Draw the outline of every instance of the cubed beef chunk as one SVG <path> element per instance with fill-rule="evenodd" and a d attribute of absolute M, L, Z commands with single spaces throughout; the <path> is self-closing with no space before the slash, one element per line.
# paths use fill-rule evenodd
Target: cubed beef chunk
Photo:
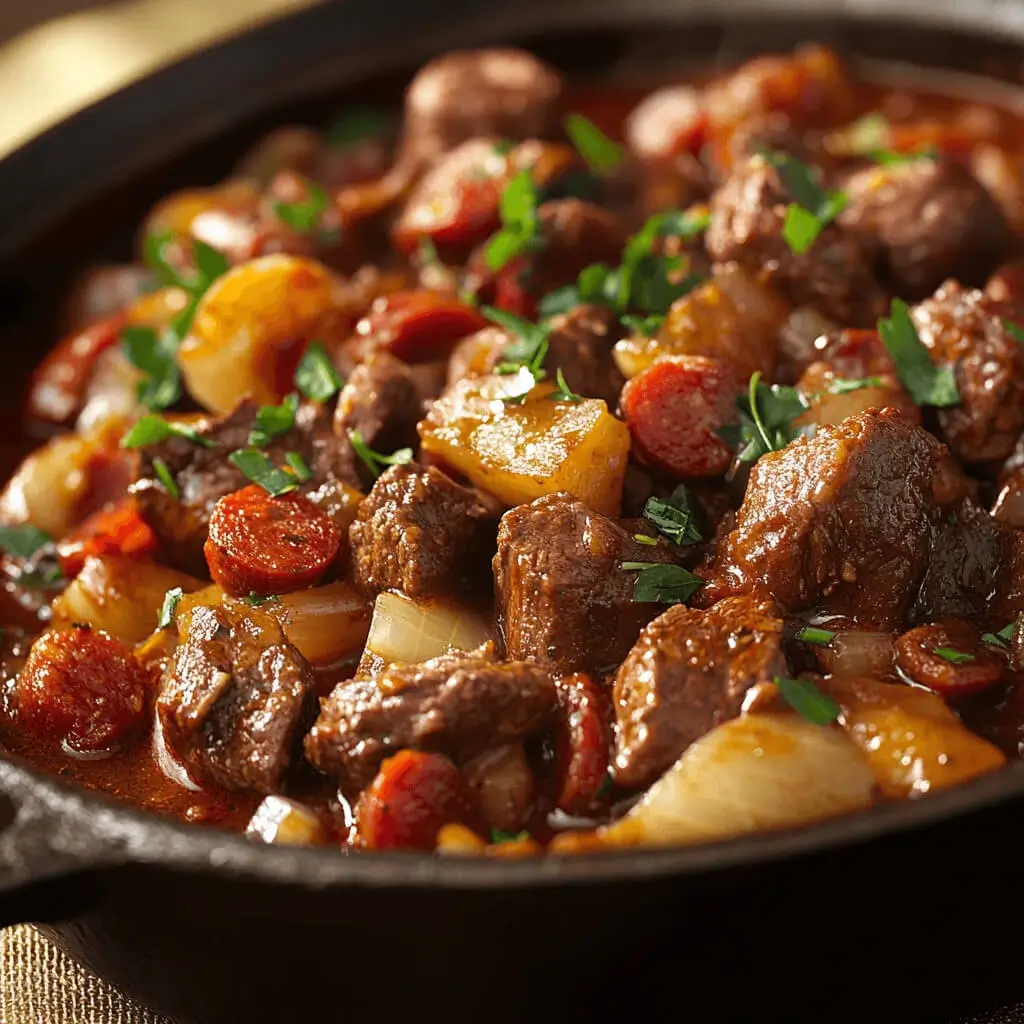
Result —
<path fill-rule="evenodd" d="M 557 710 L 558 698 L 554 682 L 544 667 L 521 661 L 497 663 L 482 653 L 445 655 L 419 665 L 390 666 L 376 679 L 341 682 L 321 704 L 320 713 L 304 744 L 307 758 L 314 766 L 356 791 L 370 782 L 384 757 L 406 748 L 442 752 L 457 758 L 468 758 L 485 750 L 526 738 L 550 724 Z"/>
<path fill-rule="evenodd" d="M 746 691 L 752 686 L 788 672 L 781 645 L 783 624 L 773 603 L 745 597 L 731 597 L 704 611 L 677 604 L 646 626 L 617 673 L 613 691 L 617 724 L 613 776 L 623 786 L 645 786 L 659 777 L 694 742 L 718 724 L 740 713 Z"/>
<path fill-rule="evenodd" d="M 449 53 L 426 64 L 413 79 L 406 92 L 403 155 L 425 164 L 466 140 L 480 135 L 494 135 L 515 140 L 549 137 L 558 129 L 562 81 L 558 72 L 531 54 L 515 48 L 493 48 Z"/>
<path fill-rule="evenodd" d="M 410 464 L 390 467 L 374 484 L 349 531 L 355 580 L 367 591 L 399 590 L 414 599 L 456 594 L 478 581 L 493 552 L 500 508 L 474 491 L 463 487 L 436 468 Z"/>
<path fill-rule="evenodd" d="M 701 604 L 731 592 L 770 595 L 789 613 L 812 607 L 882 625 L 902 620 L 926 568 L 934 506 L 934 475 L 943 447 L 924 430 L 902 418 L 895 409 L 861 411 L 838 424 L 820 427 L 813 438 L 799 438 L 782 450 L 763 455 L 754 466 L 734 529 L 721 542 Z"/>
<path fill-rule="evenodd" d="M 987 297 L 979 290 L 962 288 L 956 281 L 948 281 L 930 298 L 912 308 L 912 317 L 921 340 L 930 351 L 935 364 L 954 367 L 960 398 L 958 405 L 938 410 L 938 418 L 944 439 L 955 454 L 966 462 L 982 462 L 1004 458 L 1010 454 L 1024 426 L 1024 349 L 1007 328 L 1005 320 L 1013 310 Z"/>
<path fill-rule="evenodd" d="M 232 790 L 252 790 L 267 794 L 280 792 L 304 733 L 315 712 L 314 678 L 309 664 L 286 639 L 277 620 L 261 611 L 232 605 L 198 606 L 191 612 L 187 630 L 163 676 L 157 707 L 165 741 L 185 762 L 190 772 Z"/>
<path fill-rule="evenodd" d="M 493 565 L 499 617 L 509 658 L 530 659 L 554 666 L 559 672 L 607 670 L 620 662 L 635 641 L 641 628 L 657 613 L 657 605 L 633 602 L 636 573 L 619 569 L 622 562 L 672 562 L 672 556 L 665 548 L 641 545 L 615 521 L 594 511 L 567 494 L 552 494 L 509 510 L 502 518 L 498 534 L 498 549 Z"/>
<path fill-rule="evenodd" d="M 1024 468 L 1019 468 L 1007 474 L 998 493 L 991 510 L 993 516 L 996 520 L 1024 531 Z"/>
<path fill-rule="evenodd" d="M 910 301 L 928 296 L 947 278 L 955 278 L 965 285 L 982 285 L 1009 248 L 1012 234 L 998 205 L 967 169 L 954 160 L 923 158 L 886 166 L 869 166 L 853 172 L 842 185 L 851 200 L 838 219 L 844 227 L 877 240 L 880 258 L 876 266 L 879 277 L 890 291 Z"/>
<path fill-rule="evenodd" d="M 229 415 L 197 428 L 197 433 L 209 446 L 176 435 L 140 449 L 136 480 L 129 490 L 136 498 L 139 512 L 160 540 L 164 557 L 173 565 L 200 577 L 207 573 L 203 550 L 212 508 L 220 498 L 248 485 L 251 481 L 227 458 L 233 451 L 249 446 L 249 435 L 256 426 L 258 406 L 247 399 Z M 274 439 L 262 449 L 275 466 L 284 466 L 286 452 L 297 451 L 312 471 L 312 478 L 302 486 L 305 494 L 314 491 L 335 479 L 359 487 L 359 478 L 355 476 L 347 438 L 339 441 L 331 431 L 330 414 L 320 406 L 310 403 L 299 408 L 294 428 Z M 179 496 L 172 495 L 156 472 L 160 459 L 174 481 Z"/>
<path fill-rule="evenodd" d="M 606 306 L 583 305 L 552 319 L 548 336 L 549 348 L 546 363 L 553 371 L 561 369 L 567 383 L 573 391 L 586 397 L 603 399 L 611 410 L 615 410 L 624 380 L 612 357 L 613 346 L 625 333 L 616 314 Z"/>
<path fill-rule="evenodd" d="M 795 254 L 782 234 L 790 199 L 776 169 L 763 156 L 759 155 L 739 164 L 710 200 L 711 221 L 704 240 L 710 257 L 719 262 L 734 261 L 755 276 L 765 274 L 773 287 L 794 306 L 809 305 L 842 325 L 857 326 L 872 325 L 885 310 L 885 296 L 872 271 L 872 246 L 861 236 L 835 223 L 827 225 L 805 254 Z"/>

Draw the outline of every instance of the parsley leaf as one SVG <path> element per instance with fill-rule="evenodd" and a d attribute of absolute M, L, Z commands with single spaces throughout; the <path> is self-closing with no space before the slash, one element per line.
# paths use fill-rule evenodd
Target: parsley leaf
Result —
<path fill-rule="evenodd" d="M 823 229 L 845 208 L 849 200 L 845 193 L 838 191 L 827 191 L 822 189 L 813 170 L 790 154 L 761 146 L 761 154 L 777 171 L 783 186 L 795 202 L 788 206 L 783 227 L 783 237 L 792 251 L 799 255 L 807 252 Z"/>
<path fill-rule="evenodd" d="M 737 450 L 737 457 L 741 462 L 752 463 L 768 452 L 782 449 L 802 433 L 802 429 L 794 427 L 792 421 L 809 408 L 806 397 L 795 388 L 774 385 L 766 386 L 760 382 L 760 372 L 755 372 L 751 377 L 746 395 L 738 396 L 736 402 L 741 424 L 722 427 L 718 435 Z"/>
<path fill-rule="evenodd" d="M 710 212 L 706 206 L 697 206 L 681 211 L 668 211 L 658 215 L 658 221 L 657 234 L 661 237 L 680 237 L 685 240 L 689 240 L 706 231 L 710 224 Z"/>
<path fill-rule="evenodd" d="M 143 259 L 162 284 L 181 288 L 194 297 L 201 295 L 216 278 L 227 272 L 231 265 L 225 255 L 205 242 L 195 239 L 185 243 L 173 230 L 147 235 L 143 243 Z M 183 246 L 191 243 L 191 257 L 195 266 L 194 273 L 184 274 L 172 261 L 169 253 L 174 246 Z"/>
<path fill-rule="evenodd" d="M 0 549 L 13 557 L 26 559 L 31 557 L 53 542 L 50 535 L 37 527 L 30 524 L 25 524 L 14 526 L 0 526 Z"/>
<path fill-rule="evenodd" d="M 548 350 L 548 330 L 546 326 L 533 324 L 522 318 L 503 310 L 485 306 L 480 311 L 489 319 L 503 327 L 515 336 L 516 340 L 504 351 L 504 360 L 496 365 L 495 372 L 502 375 L 519 374 L 523 371 L 528 371 L 528 377 L 523 373 L 525 389 L 505 398 L 506 403 L 517 404 L 522 402 L 534 385 L 547 376 L 543 366 Z"/>
<path fill-rule="evenodd" d="M 653 337 L 661 328 L 665 320 L 665 316 L 659 314 L 642 317 L 631 314 L 625 314 L 620 319 L 623 325 L 638 333 L 647 337 Z"/>
<path fill-rule="evenodd" d="M 295 231 L 307 234 L 313 232 L 317 227 L 323 214 L 329 207 L 330 201 L 325 188 L 312 181 L 306 181 L 307 198 L 296 202 L 277 202 L 273 204 L 273 211 L 278 220 Z"/>
<path fill-rule="evenodd" d="M 184 424 L 172 422 L 154 414 L 141 417 L 121 440 L 120 446 L 126 448 L 135 448 L 157 443 L 171 436 L 177 436 L 206 448 L 211 448 L 215 446 L 213 441 L 199 434 L 195 428 Z"/>
<path fill-rule="evenodd" d="M 556 372 L 556 379 L 557 389 L 549 396 L 556 401 L 565 401 L 575 403 L 581 401 L 583 396 L 573 392 L 566 382 L 561 367 Z"/>
<path fill-rule="evenodd" d="M 817 627 L 807 626 L 803 626 L 795 635 L 797 639 L 809 643 L 824 646 L 830 644 L 837 634 L 833 631 Z"/>
<path fill-rule="evenodd" d="M 836 378 L 829 382 L 825 390 L 830 393 L 840 395 L 851 393 L 865 388 L 880 387 L 883 382 L 880 376 L 870 376 L 863 378 Z"/>
<path fill-rule="evenodd" d="M 878 320 L 878 330 L 881 338 L 894 363 L 899 377 L 916 404 L 943 407 L 954 406 L 961 402 L 953 370 L 948 367 L 939 367 L 934 364 L 928 350 L 921 341 L 910 316 L 907 304 L 902 299 L 894 298 L 891 305 L 890 317 Z"/>
<path fill-rule="evenodd" d="M 403 465 L 412 461 L 413 453 L 411 448 L 399 449 L 388 456 L 374 451 L 367 445 L 358 431 L 348 430 L 348 436 L 351 444 L 356 454 L 375 478 L 379 477 L 386 466 Z"/>
<path fill-rule="evenodd" d="M 643 516 L 664 536 L 674 544 L 684 546 L 701 542 L 703 538 L 697 523 L 699 514 L 691 494 L 684 485 L 679 485 L 666 500 L 651 496 L 646 502 L 643 511 Z"/>
<path fill-rule="evenodd" d="M 500 844 L 525 840 L 530 838 L 530 834 L 528 830 L 523 830 L 517 833 L 512 833 L 491 827 L 491 840 L 492 844 Z"/>
<path fill-rule="evenodd" d="M 172 498 L 178 499 L 181 495 L 178 486 L 165 461 L 159 457 L 155 457 L 152 463 L 154 471 L 158 479 L 163 485 Z"/>
<path fill-rule="evenodd" d="M 251 607 L 259 607 L 265 604 L 278 602 L 280 599 L 279 595 L 272 594 L 268 595 L 259 595 L 251 591 L 249 594 L 241 598 L 242 601 Z"/>
<path fill-rule="evenodd" d="M 838 706 L 829 696 L 821 693 L 811 681 L 803 679 L 796 679 L 777 676 L 773 678 L 782 696 L 794 710 L 813 723 L 824 726 L 836 720 L 841 712 Z"/>
<path fill-rule="evenodd" d="M 1019 343 L 1024 344 L 1024 328 L 1013 322 L 1007 319 L 1003 319 L 1002 324 L 1005 330 Z"/>
<path fill-rule="evenodd" d="M 500 199 L 500 214 L 503 228 L 488 241 L 485 253 L 486 265 L 492 270 L 499 270 L 517 255 L 527 251 L 536 243 L 538 226 L 537 213 L 538 198 L 529 170 L 522 170 L 505 188 Z"/>
<path fill-rule="evenodd" d="M 165 594 L 159 616 L 157 627 L 159 629 L 164 629 L 169 628 L 173 621 L 177 606 L 183 595 L 183 591 L 181 587 L 176 587 L 168 590 Z"/>
<path fill-rule="evenodd" d="M 294 381 L 299 390 L 310 400 L 320 403 L 325 402 L 339 390 L 343 383 L 322 344 L 314 341 L 306 350 L 296 370 Z"/>
<path fill-rule="evenodd" d="M 953 664 L 963 664 L 972 662 L 976 660 L 975 656 L 969 653 L 960 651 L 954 648 L 946 646 L 939 646 L 934 649 L 934 653 L 945 660 Z"/>
<path fill-rule="evenodd" d="M 298 396 L 292 392 L 277 406 L 264 405 L 258 409 L 255 426 L 249 434 L 248 441 L 249 446 L 259 448 L 269 443 L 271 439 L 286 433 L 294 427 L 296 414 L 298 407 Z"/>
<path fill-rule="evenodd" d="M 902 153 L 887 149 L 876 149 L 868 151 L 866 155 L 875 162 L 883 166 L 897 166 L 923 160 L 937 160 L 939 156 L 938 150 L 934 147 L 926 147 L 917 151 Z"/>
<path fill-rule="evenodd" d="M 289 468 L 300 482 L 306 482 L 312 478 L 312 472 L 302 457 L 300 453 L 294 451 L 290 451 L 285 453 L 285 462 Z"/>
<path fill-rule="evenodd" d="M 1016 621 L 1012 621 L 996 633 L 987 632 L 982 634 L 981 640 L 990 645 L 1005 648 L 1012 641 L 1017 624 Z"/>
<path fill-rule="evenodd" d="M 235 450 L 227 458 L 252 482 L 261 487 L 272 496 L 280 496 L 297 489 L 299 481 L 295 473 L 276 467 L 264 453 L 253 448 Z"/>
<path fill-rule="evenodd" d="M 613 170 L 621 164 L 623 157 L 623 147 L 614 142 L 587 118 L 579 114 L 573 113 L 566 118 L 564 124 L 566 132 L 575 147 L 593 172 L 605 172 Z"/>
<path fill-rule="evenodd" d="M 640 603 L 654 603 L 673 604 L 684 603 L 704 585 L 705 581 L 681 566 L 665 563 L 635 562 L 622 562 L 619 569 L 638 572 L 634 588 L 633 601 Z"/>
<path fill-rule="evenodd" d="M 122 351 L 129 362 L 147 375 L 137 386 L 137 397 L 140 403 L 154 411 L 160 411 L 174 404 L 181 395 L 180 376 L 176 355 L 181 338 L 175 331 L 168 330 L 158 333 L 154 328 L 139 326 L 126 326 L 120 332 Z"/>

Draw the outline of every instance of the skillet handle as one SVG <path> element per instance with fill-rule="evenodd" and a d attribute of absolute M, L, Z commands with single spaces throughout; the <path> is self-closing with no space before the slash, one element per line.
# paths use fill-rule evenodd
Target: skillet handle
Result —
<path fill-rule="evenodd" d="M 117 862 L 116 846 L 102 834 L 103 810 L 86 809 L 80 795 L 24 767 L 0 759 L 0 927 L 23 922 L 52 922 L 75 915 L 94 898 L 96 872 Z"/>

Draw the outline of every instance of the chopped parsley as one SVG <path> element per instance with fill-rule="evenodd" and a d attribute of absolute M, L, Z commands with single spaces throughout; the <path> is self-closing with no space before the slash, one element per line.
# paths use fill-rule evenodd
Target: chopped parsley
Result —
<path fill-rule="evenodd" d="M 315 402 L 324 403 L 342 387 L 342 381 L 322 344 L 314 341 L 306 350 L 297 368 L 294 380 L 295 384 L 306 397 Z"/>
<path fill-rule="evenodd" d="M 300 482 L 306 482 L 312 478 L 312 472 L 302 457 L 300 453 L 293 451 L 288 451 L 285 455 L 285 461 L 288 467 Z"/>
<path fill-rule="evenodd" d="M 619 567 L 624 571 L 634 571 L 638 572 L 634 588 L 633 601 L 640 603 L 651 603 L 674 604 L 684 603 L 703 586 L 705 581 L 681 566 L 666 563 L 650 562 L 622 562 Z"/>
<path fill-rule="evenodd" d="M 575 147 L 592 171 L 598 173 L 614 170 L 621 164 L 623 157 L 623 147 L 612 140 L 587 118 L 574 112 L 565 119 L 564 126 L 567 134 Z"/>
<path fill-rule="evenodd" d="M 185 274 L 173 263 L 168 254 L 173 247 L 182 244 L 180 237 L 171 230 L 148 235 L 143 241 L 143 257 L 145 262 L 162 284 L 183 289 L 195 298 L 201 296 L 216 279 L 228 271 L 230 264 L 226 256 L 218 250 L 198 239 L 191 240 L 192 258 L 194 272 Z"/>
<path fill-rule="evenodd" d="M 492 844 L 499 844 L 522 841 L 531 838 L 529 831 L 525 830 L 515 833 L 505 831 L 492 827 L 490 835 Z"/>
<path fill-rule="evenodd" d="M 16 558 L 27 559 L 38 553 L 52 543 L 52 539 L 48 533 L 31 524 L 12 526 L 0 526 L 0 549 Z"/>
<path fill-rule="evenodd" d="M 740 425 L 729 425 L 720 429 L 719 434 L 727 443 L 737 449 L 737 458 L 743 463 L 754 463 L 761 455 L 784 448 L 801 433 L 801 429 L 793 426 L 793 420 L 809 408 L 807 400 L 799 390 L 789 387 L 762 384 L 759 370 L 751 376 L 747 393 L 737 397 Z"/>
<path fill-rule="evenodd" d="M 939 646 L 934 649 L 934 653 L 945 660 L 953 664 L 964 664 L 972 662 L 976 660 L 975 656 L 969 653 L 963 652 L 951 647 L 945 646 Z"/>
<path fill-rule="evenodd" d="M 388 456 L 374 451 L 367 445 L 358 431 L 350 430 L 348 436 L 353 449 L 356 454 L 375 478 L 379 477 L 386 466 L 403 465 L 412 461 L 413 453 L 411 448 L 399 449 Z"/>
<path fill-rule="evenodd" d="M 911 318 L 907 304 L 902 299 L 894 298 L 891 304 L 890 317 L 878 320 L 879 334 L 895 366 L 898 376 L 915 403 L 920 406 L 927 405 L 939 407 L 955 406 L 961 401 L 952 367 L 937 367 L 932 360 L 929 351 L 921 341 Z"/>
<path fill-rule="evenodd" d="M 644 317 L 628 314 L 621 316 L 621 323 L 628 328 L 646 337 L 653 337 L 661 328 L 665 321 L 665 315 L 652 315 Z"/>
<path fill-rule="evenodd" d="M 235 450 L 227 458 L 253 483 L 261 487 L 272 496 L 280 496 L 296 490 L 300 481 L 297 475 L 292 471 L 276 467 L 264 453 L 254 448 Z"/>
<path fill-rule="evenodd" d="M 646 534 L 637 533 L 633 535 L 633 538 L 636 542 L 646 546 L 658 546 L 662 544 L 661 538 L 651 536 Z"/>
<path fill-rule="evenodd" d="M 176 587 L 167 591 L 164 597 L 159 616 L 157 627 L 159 629 L 165 629 L 170 627 L 174 619 L 175 612 L 178 604 L 183 596 L 183 591 L 181 587 Z"/>
<path fill-rule="evenodd" d="M 172 498 L 178 499 L 181 495 L 178 486 L 165 461 L 160 456 L 153 459 L 153 469 L 158 479 L 163 485 Z"/>
<path fill-rule="evenodd" d="M 1002 324 L 1007 333 L 1018 343 L 1024 344 L 1024 329 L 1014 322 L 1004 318 Z"/>
<path fill-rule="evenodd" d="M 293 202 L 277 202 L 273 204 L 273 211 L 278 220 L 293 230 L 306 235 L 316 230 L 324 213 L 328 209 L 330 202 L 327 192 L 322 186 L 312 181 L 306 181 L 307 199 Z"/>
<path fill-rule="evenodd" d="M 265 446 L 275 437 L 285 434 L 293 428 L 299 400 L 296 393 L 287 395 L 280 405 L 274 406 L 265 405 L 260 407 L 257 412 L 255 426 L 250 432 L 248 439 L 249 446 L 257 448 Z"/>
<path fill-rule="evenodd" d="M 793 200 L 788 207 L 783 227 L 783 236 L 791 251 L 799 255 L 808 251 L 824 228 L 845 208 L 849 200 L 847 195 L 840 191 L 822 189 L 814 171 L 808 166 L 789 154 L 764 147 L 760 151 L 770 165 L 776 169 L 783 185 Z"/>
<path fill-rule="evenodd" d="M 258 595 L 251 591 L 249 594 L 240 599 L 251 607 L 259 607 L 265 604 L 278 602 L 280 599 L 279 595 L 274 594 L 266 595 Z"/>
<path fill-rule="evenodd" d="M 549 396 L 556 401 L 565 401 L 575 403 L 581 401 L 583 396 L 573 392 L 565 380 L 562 370 L 559 368 L 556 372 L 555 378 L 557 386 L 556 390 Z"/>
<path fill-rule="evenodd" d="M 803 626 L 795 635 L 797 639 L 808 643 L 825 646 L 831 643 L 836 636 L 836 632 L 818 627 Z"/>
<path fill-rule="evenodd" d="M 195 428 L 185 424 L 175 423 L 155 415 L 146 415 L 141 417 L 121 440 L 120 445 L 125 448 L 135 448 L 157 443 L 171 436 L 177 436 L 206 448 L 211 448 L 215 446 L 213 441 L 199 434 Z"/>
<path fill-rule="evenodd" d="M 832 394 L 839 395 L 851 393 L 862 389 L 882 386 L 883 382 L 880 376 L 870 376 L 863 378 L 836 378 L 829 382 L 825 390 Z"/>
<path fill-rule="evenodd" d="M 923 148 L 919 150 L 906 153 L 901 153 L 888 149 L 877 149 L 868 151 L 867 156 L 875 162 L 883 166 L 897 166 L 924 160 L 937 160 L 939 156 L 938 150 L 933 146 Z"/>
<path fill-rule="evenodd" d="M 646 501 L 642 515 L 665 537 L 676 545 L 685 546 L 701 542 L 703 538 L 697 524 L 699 515 L 692 496 L 685 485 L 679 485 L 667 499 L 652 497 Z"/>
<path fill-rule="evenodd" d="M 502 194 L 500 202 L 501 230 L 492 237 L 487 244 L 485 255 L 487 266 L 492 270 L 499 270 L 513 258 L 533 248 L 538 240 L 538 224 L 537 213 L 538 197 L 529 170 L 523 170 L 509 182 Z"/>
<path fill-rule="evenodd" d="M 838 706 L 829 696 L 821 693 L 812 681 L 777 676 L 773 678 L 782 696 L 791 707 L 805 718 L 815 724 L 825 726 L 836 720 L 841 712 Z"/>
<path fill-rule="evenodd" d="M 518 374 L 524 378 L 525 389 L 504 398 L 505 403 L 520 404 L 535 384 L 547 377 L 543 366 L 548 350 L 548 330 L 545 326 L 534 324 L 514 314 L 485 305 L 480 310 L 486 317 L 509 331 L 516 338 L 503 354 L 504 359 L 495 366 L 495 373 L 502 375 Z"/>
<path fill-rule="evenodd" d="M 25 589 L 33 590 L 46 588 L 63 581 L 64 577 L 62 569 L 59 562 L 53 561 L 35 565 L 30 568 L 23 569 L 16 577 L 17 584 Z"/>
<path fill-rule="evenodd" d="M 984 643 L 994 646 L 1005 648 L 1009 645 L 1013 638 L 1016 627 L 1016 621 L 1012 621 L 996 633 L 987 632 L 982 634 L 981 639 Z"/>

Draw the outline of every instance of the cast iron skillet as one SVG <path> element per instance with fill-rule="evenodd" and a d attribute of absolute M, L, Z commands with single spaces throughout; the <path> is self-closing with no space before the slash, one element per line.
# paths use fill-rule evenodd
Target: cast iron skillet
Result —
<path fill-rule="evenodd" d="M 1024 810 L 1024 764 L 950 792 L 793 832 L 694 848 L 524 862 L 445 861 L 416 855 L 343 856 L 333 852 L 265 847 L 219 831 L 169 823 L 0 760 L 0 922 L 37 921 L 73 955 L 138 998 L 185 1024 L 231 1024 L 409 1017 L 456 1020 L 593 1019 L 652 1014 L 737 1020 L 782 1014 L 785 1019 L 951 1021 L 958 1010 L 1022 997 L 1006 987 L 994 928 L 1014 925 L 1022 902 L 1014 824 Z M 7 402 L 17 402 L 26 372 L 53 336 L 52 311 L 70 273 L 89 258 L 127 255 L 132 232 L 149 205 L 171 188 L 218 179 L 244 147 L 270 124 L 325 109 L 316 97 L 362 81 L 364 93 L 390 89 L 425 58 L 455 46 L 520 41 L 577 74 L 716 60 L 725 62 L 813 38 L 849 53 L 1021 80 L 1022 5 L 961 0 L 789 0 L 630 0 L 521 0 L 499 7 L 474 0 L 346 0 L 293 15 L 164 70 L 66 121 L 0 164 L 0 302 Z"/>

